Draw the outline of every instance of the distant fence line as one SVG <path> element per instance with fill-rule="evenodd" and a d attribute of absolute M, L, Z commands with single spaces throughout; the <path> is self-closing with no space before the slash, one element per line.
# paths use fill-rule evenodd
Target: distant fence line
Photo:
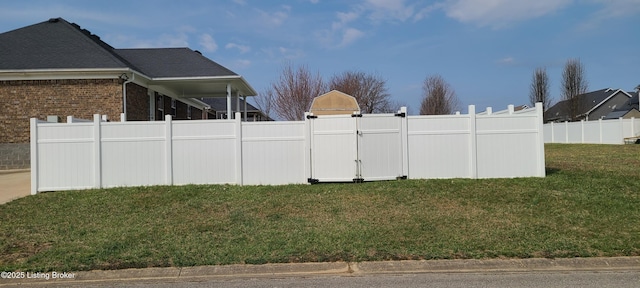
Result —
<path fill-rule="evenodd" d="M 126 186 L 205 184 L 269 185 L 353 181 L 357 182 L 396 179 L 545 177 L 542 113 L 542 106 L 514 112 L 513 107 L 494 113 L 490 110 L 477 114 L 472 104 L 467 115 L 425 116 L 406 116 L 406 107 L 394 114 L 364 114 L 316 117 L 309 113 L 304 121 L 262 122 L 241 122 L 239 117 L 233 120 L 199 120 L 173 121 L 169 115 L 165 121 L 104 122 L 97 114 L 92 122 L 48 123 L 31 118 L 31 165 L 32 195 L 39 192 Z"/>
<path fill-rule="evenodd" d="M 625 144 L 625 139 L 640 137 L 640 119 L 630 118 L 632 119 L 620 119 L 589 121 L 572 122 L 550 123 L 544 124 L 544 143 L 591 144 Z"/>

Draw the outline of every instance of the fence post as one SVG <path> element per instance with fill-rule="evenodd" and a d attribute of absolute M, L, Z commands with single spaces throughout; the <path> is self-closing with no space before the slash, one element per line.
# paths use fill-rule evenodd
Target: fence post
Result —
<path fill-rule="evenodd" d="M 102 184 L 101 177 L 102 176 L 101 169 L 101 153 L 102 155 L 101 146 L 101 119 L 99 114 L 94 114 L 93 120 L 94 132 L 94 140 L 93 138 L 94 144 L 94 188 L 98 189 L 102 188 Z"/>
<path fill-rule="evenodd" d="M 165 170 L 166 175 L 165 184 L 168 185 L 173 185 L 173 171 L 172 146 L 173 142 L 172 135 L 172 115 L 166 115 L 165 118 L 165 158 L 166 167 Z"/>
<path fill-rule="evenodd" d="M 568 125 L 568 121 L 565 121 L 564 130 L 565 138 L 564 142 L 565 144 L 569 143 L 569 137 L 568 132 L 569 130 Z"/>
<path fill-rule="evenodd" d="M 469 154 L 470 158 L 470 165 L 469 169 L 470 174 L 470 178 L 474 179 L 478 178 L 477 159 L 477 142 L 476 119 L 476 111 L 474 105 L 469 105 L 468 108 L 470 136 Z M 487 109 L 490 110 L 490 108 Z"/>
<path fill-rule="evenodd" d="M 537 158 L 538 176 L 541 177 L 546 177 L 545 159 L 544 138 L 544 125 L 543 121 L 544 117 L 543 106 L 541 102 L 537 102 L 535 105 L 537 118 L 536 116 L 538 135 L 537 152 L 538 160 Z"/>
<path fill-rule="evenodd" d="M 620 138 L 621 143 L 619 144 L 625 144 L 624 123 L 624 119 L 621 117 L 619 117 L 620 132 L 621 140 Z"/>
<path fill-rule="evenodd" d="M 602 119 L 598 119 L 599 127 L 599 143 L 602 144 L 603 142 L 603 138 L 602 123 Z"/>
<path fill-rule="evenodd" d="M 408 122 L 407 107 L 401 107 L 399 112 L 405 114 L 405 117 L 400 117 L 401 125 L 401 138 L 402 160 L 402 176 L 409 178 L 409 174 L 408 141 Z"/>
<path fill-rule="evenodd" d="M 127 121 L 126 116 L 126 114 L 125 113 L 121 113 L 120 116 L 120 122 L 125 122 Z"/>
<path fill-rule="evenodd" d="M 311 167 L 312 163 L 311 144 L 311 124 L 310 117 L 307 117 L 311 114 L 309 112 L 305 112 L 304 117 L 304 150 L 305 166 L 304 164 L 305 170 L 305 181 L 312 178 L 311 170 L 313 168 Z"/>
<path fill-rule="evenodd" d="M 235 151 L 236 167 L 235 166 L 236 174 L 236 185 L 243 185 L 243 170 L 242 147 L 242 118 L 240 112 L 236 112 L 234 116 L 235 126 L 236 143 L 235 147 L 236 147 Z"/>
<path fill-rule="evenodd" d="M 581 120 L 581 143 L 585 144 L 585 131 L 584 127 L 585 121 L 583 120 Z"/>
<path fill-rule="evenodd" d="M 30 165 L 31 191 L 31 195 L 36 195 L 38 191 L 38 177 L 39 173 L 38 158 L 38 148 L 37 144 L 38 138 L 37 128 L 37 124 L 38 118 L 31 118 L 30 121 Z"/>
<path fill-rule="evenodd" d="M 555 143 L 555 139 L 554 134 L 555 134 L 554 127 L 554 122 L 550 122 L 551 126 L 550 124 L 551 130 L 551 143 Z"/>

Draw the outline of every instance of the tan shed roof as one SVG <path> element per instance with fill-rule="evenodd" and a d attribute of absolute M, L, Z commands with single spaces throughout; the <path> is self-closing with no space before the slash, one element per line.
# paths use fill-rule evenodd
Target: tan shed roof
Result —
<path fill-rule="evenodd" d="M 310 112 L 316 115 L 328 115 L 351 114 L 355 112 L 360 112 L 360 109 L 356 99 L 352 96 L 336 90 L 333 90 L 329 92 L 319 96 L 314 99 L 311 106 Z"/>

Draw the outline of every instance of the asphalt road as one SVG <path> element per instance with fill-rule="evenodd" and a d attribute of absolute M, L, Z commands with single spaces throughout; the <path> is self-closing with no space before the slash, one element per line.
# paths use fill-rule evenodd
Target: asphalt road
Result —
<path fill-rule="evenodd" d="M 118 281 L 106 283 L 65 283 L 63 287 L 84 287 L 88 284 L 93 287 L 135 287 L 139 288 L 148 287 L 444 287 L 448 288 L 489 287 L 511 287 L 515 288 L 538 287 L 582 287 L 586 288 L 595 287 L 601 288 L 614 287 L 640 287 L 640 271 L 599 271 L 549 272 L 520 272 L 516 273 L 508 272 L 480 273 L 434 273 L 400 274 L 339 275 L 325 276 L 269 277 L 239 278 L 197 278 L 174 280 L 150 280 Z M 27 285 L 32 287 L 43 286 L 37 285 Z"/>

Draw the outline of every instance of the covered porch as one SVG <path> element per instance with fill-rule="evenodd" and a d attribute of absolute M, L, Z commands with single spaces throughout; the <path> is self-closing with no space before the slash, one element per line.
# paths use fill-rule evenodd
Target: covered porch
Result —
<path fill-rule="evenodd" d="M 151 78 L 146 86 L 151 90 L 188 103 L 190 102 L 199 104 L 206 109 L 211 109 L 208 105 L 201 100 L 204 98 L 222 98 L 226 99 L 226 115 L 231 115 L 230 119 L 234 118 L 233 110 L 242 112 L 242 120 L 247 120 L 247 97 L 256 96 L 256 91 L 246 82 L 242 76 L 235 75 L 229 76 L 203 77 L 184 77 L 162 78 Z M 208 110 L 204 115 L 210 114 Z"/>

